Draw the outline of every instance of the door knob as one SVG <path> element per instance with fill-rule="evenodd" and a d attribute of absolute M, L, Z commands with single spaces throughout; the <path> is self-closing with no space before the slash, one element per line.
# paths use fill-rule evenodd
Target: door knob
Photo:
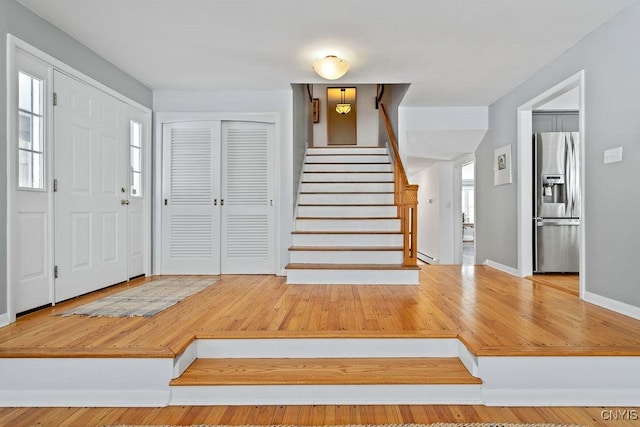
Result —
<path fill-rule="evenodd" d="M 130 201 L 128 200 L 122 199 L 120 203 L 122 204 L 120 205 L 129 205 L 130 203 Z"/>

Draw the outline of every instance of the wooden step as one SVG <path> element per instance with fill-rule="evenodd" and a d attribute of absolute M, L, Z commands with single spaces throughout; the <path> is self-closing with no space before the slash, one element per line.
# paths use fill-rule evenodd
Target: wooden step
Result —
<path fill-rule="evenodd" d="M 392 204 L 383 204 L 379 205 L 363 204 L 359 205 L 355 204 L 346 205 L 342 204 L 298 204 L 298 216 L 303 217 L 388 217 L 397 216 L 398 212 L 398 208 Z"/>
<path fill-rule="evenodd" d="M 394 176 L 393 172 L 377 171 L 370 172 L 352 171 L 341 172 L 323 171 L 314 171 L 310 172 L 303 172 L 303 182 L 394 182 Z"/>
<path fill-rule="evenodd" d="M 406 266 L 399 264 L 328 264 L 296 263 L 289 263 L 285 268 L 289 270 L 365 270 L 420 270 L 420 267 L 416 266 Z"/>
<path fill-rule="evenodd" d="M 306 246 L 291 246 L 288 251 L 392 251 L 403 250 L 402 246 L 399 247 L 367 246 Z"/>
<path fill-rule="evenodd" d="M 369 146 L 355 146 L 351 145 L 349 146 L 338 146 L 316 147 L 309 147 L 307 150 L 307 155 L 320 154 L 338 154 L 340 155 L 349 153 L 352 154 L 388 154 L 387 147 Z"/>
<path fill-rule="evenodd" d="M 290 262 L 294 264 L 299 263 L 305 263 L 320 264 L 324 263 L 337 264 L 352 264 L 356 263 L 367 264 L 387 264 L 396 263 L 401 264 L 403 261 L 403 247 L 363 247 L 351 246 L 347 247 L 337 246 L 330 247 L 316 246 L 304 247 L 302 246 L 290 247 Z"/>
<path fill-rule="evenodd" d="M 301 231 L 400 231 L 401 227 L 400 219 L 393 217 L 301 217 L 296 218 L 294 228 Z"/>
<path fill-rule="evenodd" d="M 243 359 L 198 359 L 178 378 L 171 381 L 170 386 L 279 385 L 378 385 L 401 384 L 482 384 L 481 380 L 472 376 L 458 358 L 329 358 Z"/>
<path fill-rule="evenodd" d="M 378 171 L 383 172 L 393 172 L 393 165 L 388 162 L 379 162 L 375 163 L 305 163 L 303 167 L 303 172 L 374 172 Z"/>
<path fill-rule="evenodd" d="M 389 158 L 387 154 L 345 154 L 341 155 L 337 154 L 313 154 L 305 156 L 305 163 L 384 163 L 389 161 Z"/>
<path fill-rule="evenodd" d="M 347 203 L 352 204 L 364 204 L 368 205 L 375 204 L 394 204 L 394 192 L 366 192 L 336 192 L 332 193 L 322 192 L 300 192 L 298 199 L 299 204 L 328 204 L 326 205 L 338 204 L 338 205 Z"/>
<path fill-rule="evenodd" d="M 334 182 L 300 182 L 300 191 L 304 193 L 314 192 L 335 193 L 353 192 L 358 193 L 387 192 L 392 193 L 394 190 L 394 182 L 385 181 L 377 182 Z"/>

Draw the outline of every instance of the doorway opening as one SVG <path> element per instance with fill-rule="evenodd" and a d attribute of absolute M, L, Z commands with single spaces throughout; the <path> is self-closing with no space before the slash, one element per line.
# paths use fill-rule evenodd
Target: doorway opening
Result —
<path fill-rule="evenodd" d="M 578 185 L 571 197 L 580 213 L 579 221 L 573 231 L 577 237 L 577 259 L 578 271 L 584 271 L 584 230 L 583 223 L 585 214 L 584 209 L 584 156 L 578 152 L 584 152 L 585 137 L 584 132 L 584 71 L 581 71 L 529 101 L 518 108 L 518 143 L 517 158 L 519 175 L 518 180 L 518 274 L 522 277 L 532 276 L 535 269 L 536 236 L 539 219 L 534 209 L 536 206 L 535 185 L 539 179 L 535 176 L 534 155 L 534 141 L 536 131 L 550 130 L 557 133 L 559 121 L 561 129 L 573 119 L 577 127 L 580 147 L 576 156 L 576 170 L 573 176 Z M 583 275 L 578 277 L 576 291 L 582 299 L 584 294 L 585 282 Z M 571 118 L 559 118 L 558 113 L 570 111 Z M 544 116 L 548 116 L 541 119 L 534 119 L 535 115 Z M 566 102 L 571 102 L 570 106 L 559 107 Z M 553 129 L 541 129 L 552 124 Z M 551 279 L 551 275 L 545 275 L 546 279 Z"/>
<path fill-rule="evenodd" d="M 335 88 L 331 87 L 327 89 L 327 100 L 326 105 L 328 145 L 334 145 L 341 146 L 348 145 L 353 146 L 357 145 L 357 116 L 356 87 L 349 87 Z"/>
<path fill-rule="evenodd" d="M 461 183 L 461 199 L 462 221 L 462 265 L 475 265 L 475 162 L 472 161 L 463 165 L 461 169 L 462 178 Z"/>

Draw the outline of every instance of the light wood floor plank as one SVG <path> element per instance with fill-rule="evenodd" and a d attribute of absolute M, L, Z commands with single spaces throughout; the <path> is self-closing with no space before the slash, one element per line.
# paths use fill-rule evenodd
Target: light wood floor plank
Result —
<path fill-rule="evenodd" d="M 587 303 L 572 295 L 552 287 L 538 285 L 529 280 L 516 278 L 485 266 L 466 267 L 454 266 L 423 266 L 420 275 L 420 286 L 368 286 L 286 285 L 283 277 L 240 275 L 224 276 L 214 285 L 151 318 L 90 318 L 78 316 L 63 317 L 56 315 L 76 306 L 119 291 L 143 284 L 152 279 L 140 279 L 70 301 L 22 317 L 14 324 L 0 329 L 0 357 L 21 356 L 39 357 L 68 355 L 105 357 L 120 354 L 129 357 L 169 357 L 181 351 L 196 336 L 263 334 L 270 337 L 419 336 L 459 336 L 476 355 L 640 355 L 640 322 Z"/>

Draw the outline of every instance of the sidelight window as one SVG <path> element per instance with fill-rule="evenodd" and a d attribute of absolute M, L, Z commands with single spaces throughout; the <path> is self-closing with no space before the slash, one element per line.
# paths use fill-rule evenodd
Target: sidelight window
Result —
<path fill-rule="evenodd" d="M 130 180 L 130 195 L 133 197 L 143 197 L 142 190 L 142 124 L 135 121 L 130 121 L 130 169 L 131 173 Z"/>
<path fill-rule="evenodd" d="M 21 71 L 18 74 L 18 187 L 22 189 L 29 189 L 44 190 L 44 81 Z"/>

